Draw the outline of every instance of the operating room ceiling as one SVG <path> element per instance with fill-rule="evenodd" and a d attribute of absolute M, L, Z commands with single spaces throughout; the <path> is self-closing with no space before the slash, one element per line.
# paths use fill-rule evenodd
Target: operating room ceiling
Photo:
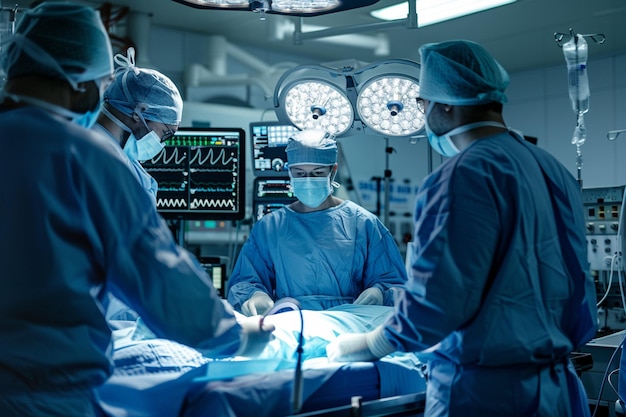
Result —
<path fill-rule="evenodd" d="M 510 72 L 564 63 L 563 53 L 554 40 L 554 32 L 569 33 L 570 27 L 576 33 L 586 34 L 603 33 L 607 40 L 601 45 L 589 40 L 589 63 L 604 56 L 626 51 L 626 0 L 520 0 L 515 3 L 487 11 L 422 28 L 411 29 L 401 26 L 380 31 L 368 30 L 359 32 L 366 39 L 384 35 L 389 41 L 389 57 L 418 60 L 418 47 L 423 43 L 462 38 L 479 42 L 492 52 Z M 281 41 L 277 39 L 276 28 L 291 24 L 298 18 L 273 15 L 266 15 L 265 20 L 261 20 L 259 13 L 244 11 L 203 10 L 192 8 L 170 0 L 113 0 L 114 5 L 127 6 L 132 10 L 151 13 L 152 24 L 194 31 L 199 33 L 224 36 L 228 41 L 242 47 L 248 46 L 303 57 L 303 61 L 323 63 L 349 59 L 370 62 L 384 58 L 370 48 L 321 42 L 317 40 L 305 40 L 299 45 L 294 44 L 291 32 L 286 33 Z M 334 28 L 359 27 L 378 21 L 369 16 L 369 11 L 382 6 L 394 4 L 400 0 L 380 0 L 376 5 L 348 11 L 315 17 L 303 18 L 303 24 Z M 16 5 L 27 8 L 33 1 L 20 0 L 12 2 L 1 2 L 4 7 Z M 82 2 L 98 6 L 103 1 L 87 0 Z"/>

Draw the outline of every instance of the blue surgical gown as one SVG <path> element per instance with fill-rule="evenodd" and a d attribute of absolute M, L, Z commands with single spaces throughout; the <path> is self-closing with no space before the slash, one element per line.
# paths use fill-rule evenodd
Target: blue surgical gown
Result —
<path fill-rule="evenodd" d="M 399 351 L 420 351 L 429 364 L 426 416 L 481 416 L 572 416 L 588 414 L 586 396 L 567 359 L 568 354 L 592 338 L 596 331 L 595 287 L 588 268 L 583 210 L 580 186 L 569 172 L 548 153 L 509 132 L 475 141 L 457 156 L 447 161 L 423 181 L 416 199 L 414 240 L 407 254 L 408 281 L 405 292 L 385 327 L 384 336 Z"/>
<path fill-rule="evenodd" d="M 0 235 L 3 239 L 0 254 L 0 377 L 0 408 L 9 394 L 19 397 L 26 395 L 84 392 L 104 382 L 112 371 L 111 352 L 111 332 L 103 314 L 102 300 L 106 291 L 114 289 L 125 297 L 121 300 L 134 309 L 158 336 L 172 339 L 202 350 L 231 354 L 238 348 L 240 330 L 231 307 L 221 300 L 212 285 L 210 278 L 190 253 L 176 245 L 170 230 L 116 148 L 111 146 L 108 138 L 92 130 L 87 130 L 35 107 L 23 107 L 0 111 L 0 177 L 4 178 L 3 202 L 0 206 Z"/>
<path fill-rule="evenodd" d="M 384 305 L 393 305 L 394 293 L 406 280 L 406 272 L 401 254 L 392 236 L 379 219 L 370 212 L 350 201 L 343 201 L 340 205 L 324 210 L 300 214 L 287 206 L 265 216 L 252 228 L 250 235 L 241 250 L 229 281 L 228 300 L 237 310 L 256 291 L 263 291 L 276 300 L 286 297 L 296 298 L 304 309 L 321 310 L 339 305 L 353 302 L 365 288 L 377 287 L 384 293 Z"/>

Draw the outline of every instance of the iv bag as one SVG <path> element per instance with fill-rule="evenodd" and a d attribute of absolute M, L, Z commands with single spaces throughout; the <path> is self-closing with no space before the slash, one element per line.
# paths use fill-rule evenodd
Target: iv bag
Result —
<path fill-rule="evenodd" d="M 569 94 L 573 109 L 575 113 L 580 114 L 586 113 L 589 109 L 589 102 L 590 92 L 587 71 L 587 64 L 588 48 L 587 43 L 582 35 L 576 33 L 568 42 L 564 43 L 562 47 L 568 70 L 568 86 Z"/>

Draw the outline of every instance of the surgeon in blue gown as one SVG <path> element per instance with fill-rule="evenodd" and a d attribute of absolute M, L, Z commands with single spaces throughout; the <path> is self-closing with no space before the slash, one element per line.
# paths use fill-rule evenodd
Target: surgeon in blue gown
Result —
<path fill-rule="evenodd" d="M 146 171 L 141 162 L 149 160 L 159 154 L 165 145 L 165 142 L 175 134 L 182 120 L 183 102 L 177 87 L 169 78 L 157 70 L 146 68 L 140 68 L 135 65 L 135 51 L 132 47 L 127 50 L 127 55 L 115 54 L 114 61 L 118 64 L 113 81 L 104 93 L 104 100 L 100 114 L 94 128 L 110 137 L 115 144 L 122 147 L 130 165 L 137 178 L 156 204 L 158 185 L 155 179 Z"/>
<path fill-rule="evenodd" d="M 237 323 L 232 307 L 219 298 L 207 274 L 191 254 L 175 244 L 171 232 L 157 212 L 153 202 L 136 179 L 119 147 L 110 146 L 110 138 L 90 129 L 98 115 L 101 98 L 114 72 L 110 41 L 98 13 L 88 7 L 58 1 L 44 2 L 23 14 L 10 41 L 3 45 L 1 64 L 7 79 L 0 98 L 0 176 L 3 180 L 3 202 L 0 206 L 0 341 L 0 417 L 89 417 L 105 415 L 98 401 L 96 389 L 112 374 L 111 332 L 104 315 L 102 301 L 107 290 L 115 289 L 159 337 L 169 338 L 201 350 L 227 356 L 250 352 L 255 340 L 266 344 L 272 328 L 261 328 L 259 316 Z"/>
<path fill-rule="evenodd" d="M 433 148 L 449 159 L 422 182 L 416 199 L 414 239 L 407 253 L 408 281 L 405 292 L 385 324 L 368 333 L 340 335 L 326 347 L 329 358 L 336 361 L 373 360 L 395 351 L 415 351 L 427 364 L 427 392 L 425 416 L 499 417 L 504 416 L 588 416 L 587 397 L 568 356 L 571 352 L 589 341 L 596 333 L 595 291 L 587 260 L 584 217 L 580 186 L 571 173 L 550 154 L 531 144 L 504 124 L 502 111 L 509 75 L 483 47 L 471 41 L 456 40 L 421 46 L 420 96 L 417 103 L 425 112 L 428 139 Z"/>
<path fill-rule="evenodd" d="M 178 89 L 169 78 L 157 70 L 146 68 L 140 68 L 135 65 L 135 51 L 132 47 L 127 50 L 127 55 L 117 54 L 113 58 L 117 66 L 114 78 L 104 93 L 101 111 L 93 128 L 109 138 L 112 146 L 123 149 L 128 164 L 135 176 L 157 207 L 158 182 L 145 170 L 141 163 L 154 157 L 162 151 L 166 141 L 172 137 L 177 130 L 182 119 L 183 103 Z M 106 315 L 112 324 L 120 321 L 135 320 L 138 314 L 124 304 L 113 294 L 109 294 L 106 304 Z"/>
<path fill-rule="evenodd" d="M 292 189 L 297 201 L 265 216 L 254 226 L 238 257 L 229 281 L 228 300 L 237 309 L 247 315 L 263 314 L 273 306 L 275 301 L 287 297 L 296 298 L 304 309 L 321 310 L 343 304 L 393 305 L 395 296 L 406 281 L 404 262 L 392 235 L 377 217 L 353 202 L 340 199 L 332 194 L 337 170 L 337 145 L 334 137 L 319 129 L 301 131 L 289 140 L 286 150 Z"/>

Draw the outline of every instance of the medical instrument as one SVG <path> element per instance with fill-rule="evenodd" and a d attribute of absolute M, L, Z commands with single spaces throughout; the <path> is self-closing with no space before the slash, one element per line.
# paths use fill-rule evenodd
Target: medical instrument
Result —
<path fill-rule="evenodd" d="M 563 49 L 564 58 L 565 58 L 568 70 L 568 91 L 573 109 L 577 116 L 576 126 L 572 138 L 571 143 L 576 145 L 577 155 L 577 162 L 578 180 L 582 187 L 582 155 L 581 146 L 586 142 L 586 128 L 584 118 L 584 114 L 588 112 L 589 108 L 589 103 L 590 91 L 587 70 L 588 46 L 585 37 L 591 38 L 595 43 L 602 44 L 605 40 L 605 35 L 601 34 L 574 34 L 573 29 L 570 28 L 570 38 L 567 42 L 562 43 L 565 34 L 561 33 L 555 33 L 554 37 L 559 47 Z"/>
<path fill-rule="evenodd" d="M 303 338 L 304 324 L 302 310 L 298 301 L 289 297 L 287 297 L 277 301 L 273 307 L 265 314 L 261 320 L 261 326 L 263 325 L 263 321 L 266 316 L 281 313 L 287 311 L 298 311 L 300 318 L 300 330 L 298 338 L 297 353 L 297 357 L 294 380 L 292 399 L 292 409 L 294 413 L 299 412 L 302 406 L 303 400 L 303 385 L 304 381 L 302 371 Z"/>
<path fill-rule="evenodd" d="M 297 398 L 293 399 L 295 362 L 294 351 L 299 343 L 301 324 L 300 312 L 286 309 L 287 305 L 278 299 L 276 313 L 264 316 L 264 324 L 275 326 L 274 338 L 259 358 L 250 359 L 201 355 L 198 351 L 169 340 L 149 337 L 139 340 L 125 328 L 114 333 L 114 348 L 115 374 L 98 392 L 103 403 L 125 410 L 134 415 L 179 415 L 183 417 L 197 417 L 210 415 L 230 415 L 260 417 L 304 415 L 318 411 L 323 415 L 348 415 L 350 410 L 343 407 L 362 410 L 362 415 L 390 416 L 410 409 L 418 403 L 416 396 L 425 399 L 426 381 L 419 369 L 421 363 L 413 353 L 400 353 L 375 362 L 329 363 L 324 352 L 325 345 L 339 334 L 346 332 L 361 332 L 382 323 L 392 308 L 383 306 L 359 306 L 348 304 L 325 311 L 302 310 L 301 314 L 308 323 L 303 333 L 302 376 L 303 385 L 301 408 L 295 411 L 292 401 L 299 402 Z M 331 410 L 343 408 L 343 413 L 333 414 Z M 376 408 L 376 414 L 368 414 Z M 423 403 L 418 411 L 423 412 Z"/>
<path fill-rule="evenodd" d="M 253 222 L 257 221 L 267 214 L 288 205 L 297 200 L 294 196 L 290 186 L 286 148 L 289 137 L 298 132 L 297 128 L 290 124 L 284 124 L 273 121 L 250 122 L 249 133 L 251 138 L 253 154 L 253 164 L 252 171 L 255 177 L 252 198 Z"/>

